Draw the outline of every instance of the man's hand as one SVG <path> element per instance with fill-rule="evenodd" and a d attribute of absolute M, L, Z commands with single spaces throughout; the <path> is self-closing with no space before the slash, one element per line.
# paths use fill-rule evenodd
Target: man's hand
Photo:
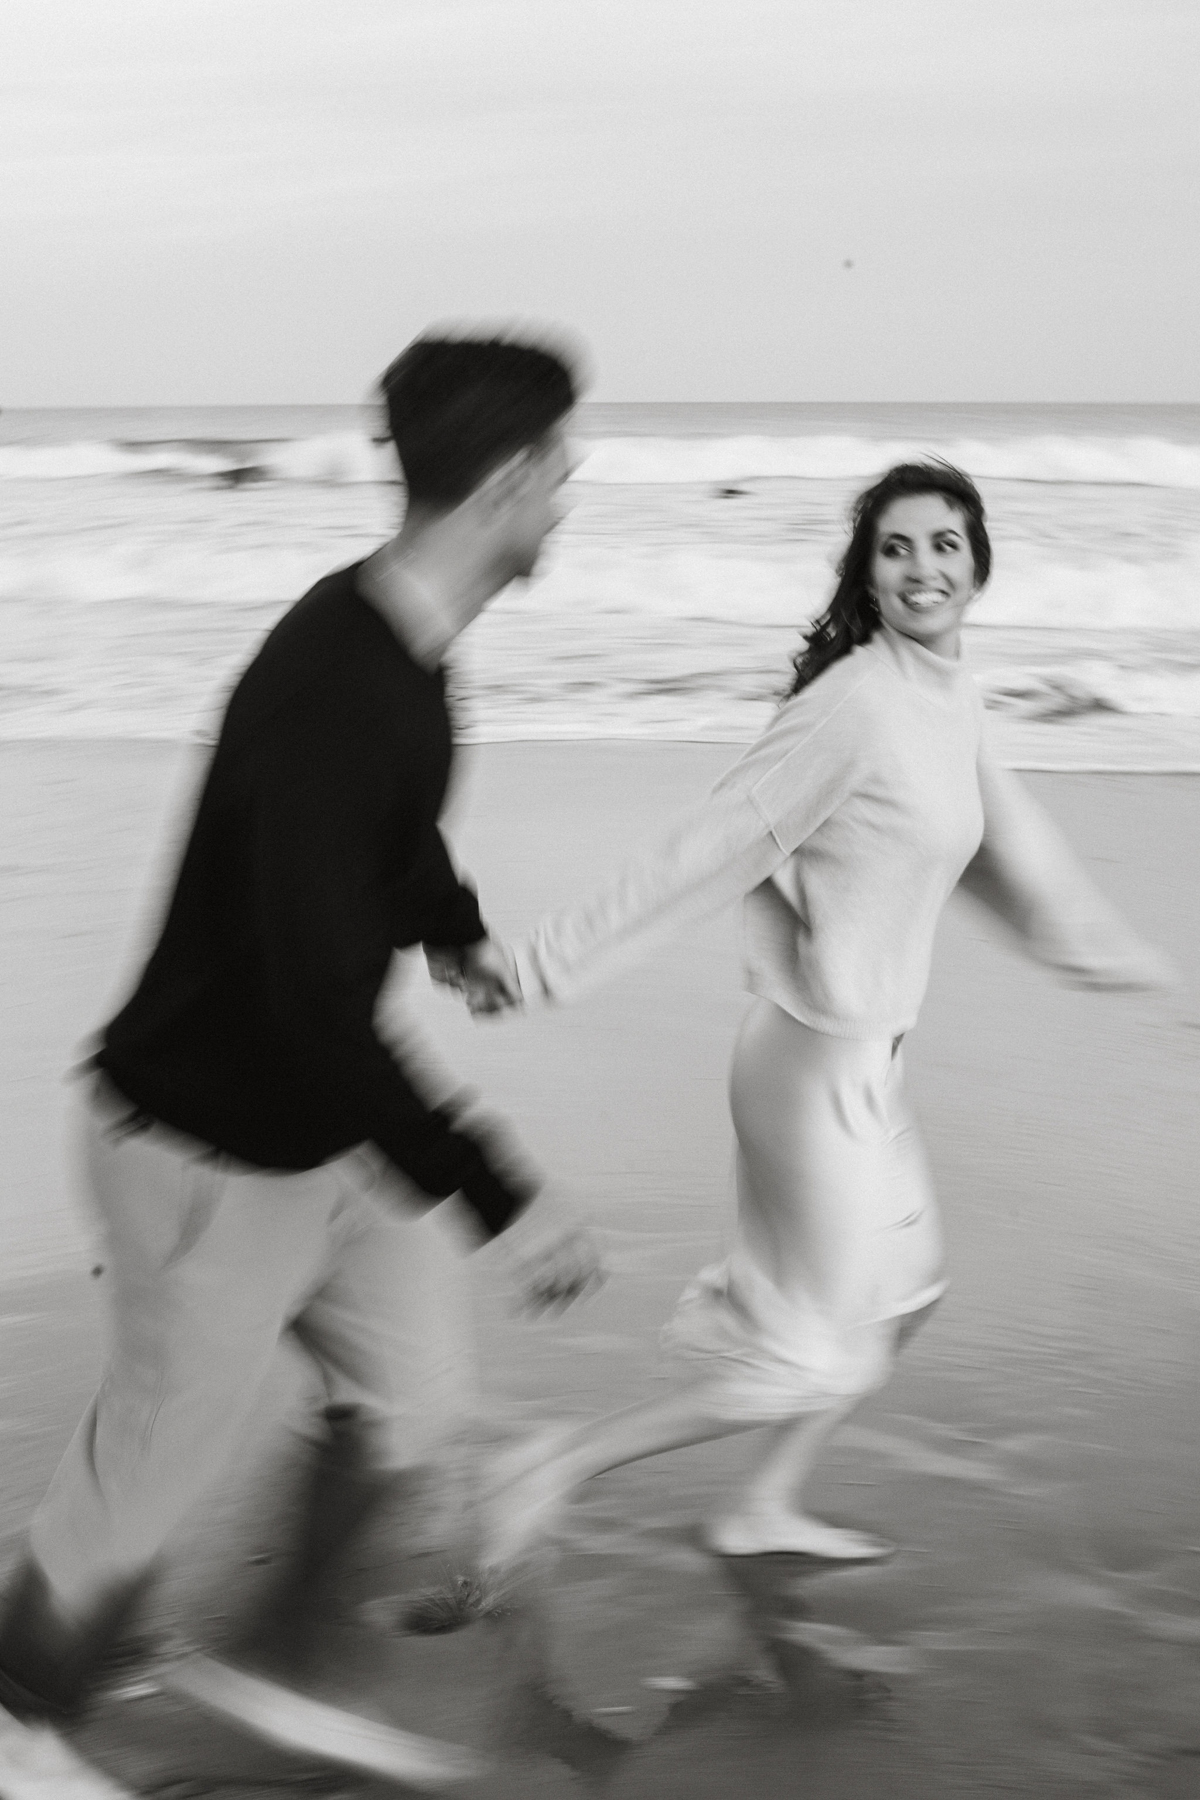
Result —
<path fill-rule="evenodd" d="M 434 984 L 446 987 L 455 992 L 464 992 L 464 981 L 461 949 L 457 947 L 439 947 L 426 945 L 424 951 L 430 976 Z"/>
<path fill-rule="evenodd" d="M 562 1312 L 576 1300 L 588 1297 L 598 1291 L 607 1278 L 598 1249 L 590 1232 L 580 1227 L 559 1236 L 547 1239 L 536 1254 L 520 1260 L 514 1269 L 522 1299 L 522 1309 L 534 1316 Z"/>
<path fill-rule="evenodd" d="M 542 1194 L 498 1240 L 516 1282 L 522 1310 L 535 1316 L 562 1311 L 576 1300 L 592 1295 L 608 1277 L 593 1235 L 573 1209 L 556 1196 Z"/>
<path fill-rule="evenodd" d="M 467 947 L 462 952 L 463 986 L 469 1010 L 474 1015 L 491 1014 L 522 1007 L 523 1000 L 515 959 L 508 947 L 490 937 Z"/>
<path fill-rule="evenodd" d="M 491 1014 L 522 1007 L 523 1000 L 514 957 L 509 950 L 495 939 L 488 937 L 466 947 L 426 947 L 425 954 L 431 978 L 435 983 L 463 995 L 472 1015 Z"/>

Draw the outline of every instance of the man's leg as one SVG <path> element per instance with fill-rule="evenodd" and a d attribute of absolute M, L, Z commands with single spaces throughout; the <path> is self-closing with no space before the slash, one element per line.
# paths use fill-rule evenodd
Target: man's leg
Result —
<path fill-rule="evenodd" d="M 170 1133 L 128 1130 L 112 1098 L 89 1107 L 83 1130 L 88 1177 L 105 1232 L 112 1310 L 110 1352 L 101 1384 L 31 1524 L 28 1551 L 0 1613 L 0 1671 L 8 1677 L 10 1700 L 27 1690 L 30 1708 L 70 1709 L 82 1699 L 98 1663 L 141 1594 L 168 1535 L 224 1466 L 253 1402 L 285 1322 L 321 1277 L 332 1194 L 324 1170 L 309 1176 L 257 1176 L 231 1170 Z"/>
<path fill-rule="evenodd" d="M 452 1486 L 450 1443 L 476 1412 L 477 1387 L 464 1240 L 447 1206 L 429 1210 L 373 1152 L 363 1151 L 330 1165 L 339 1182 L 339 1199 L 331 1220 L 328 1273 L 291 1328 L 322 1374 L 326 1403 L 294 1541 L 271 1598 L 233 1653 L 236 1657 L 299 1673 L 348 1586 L 350 1561 L 361 1564 L 368 1535 L 379 1537 L 378 1566 L 354 1571 L 375 1598 L 398 1590 L 415 1556 L 452 1546 L 461 1531 L 464 1496 Z"/>
<path fill-rule="evenodd" d="M 466 1263 L 469 1239 L 450 1202 L 433 1208 L 374 1152 L 366 1151 L 343 1160 L 344 1195 L 332 1222 L 329 1275 L 293 1324 L 296 1335 L 320 1366 L 330 1407 L 352 1409 L 370 1444 L 371 1461 L 386 1470 L 428 1466 L 440 1459 L 448 1443 L 477 1412 L 478 1396 L 473 1317 Z"/>

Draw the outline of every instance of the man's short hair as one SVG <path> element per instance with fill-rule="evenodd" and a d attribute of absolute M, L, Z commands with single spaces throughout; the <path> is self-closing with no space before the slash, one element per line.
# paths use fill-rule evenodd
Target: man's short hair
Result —
<path fill-rule="evenodd" d="M 391 435 L 399 457 L 410 499 L 443 508 L 459 504 L 505 459 L 540 442 L 576 403 L 575 377 L 564 358 L 552 350 L 498 338 L 477 339 L 428 336 L 417 339 L 389 366 L 381 381 Z"/>

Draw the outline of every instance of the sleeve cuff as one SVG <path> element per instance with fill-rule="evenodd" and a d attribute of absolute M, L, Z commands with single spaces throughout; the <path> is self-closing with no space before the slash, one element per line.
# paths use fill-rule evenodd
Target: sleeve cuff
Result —
<path fill-rule="evenodd" d="M 529 1010 L 551 1004 L 554 997 L 546 985 L 535 953 L 529 939 L 511 946 L 525 1008 Z"/>
<path fill-rule="evenodd" d="M 475 1214 L 487 1239 L 499 1236 L 533 1203 L 540 1187 L 532 1180 L 503 1178 L 493 1169 L 482 1163 L 464 1179 L 461 1191 L 464 1200 Z"/>
<path fill-rule="evenodd" d="M 463 948 L 482 941 L 488 934 L 487 927 L 482 920 L 476 895 L 470 888 L 461 887 L 454 904 L 448 906 L 432 925 L 432 929 L 424 932 L 421 941 L 433 948 Z"/>

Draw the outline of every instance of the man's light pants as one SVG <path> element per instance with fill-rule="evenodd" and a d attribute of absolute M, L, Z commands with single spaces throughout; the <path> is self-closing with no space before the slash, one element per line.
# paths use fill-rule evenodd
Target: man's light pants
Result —
<path fill-rule="evenodd" d="M 326 1405 L 353 1408 L 376 1466 L 390 1470 L 428 1461 L 447 1434 L 474 1409 L 474 1377 L 468 1295 L 454 1222 L 413 1204 L 398 1176 L 370 1150 L 353 1151 L 310 1173 L 270 1173 L 233 1163 L 162 1127 L 129 1129 L 128 1108 L 101 1076 L 83 1111 L 82 1134 L 89 1185 L 103 1235 L 111 1304 L 111 1348 L 103 1379 L 31 1524 L 31 1548 L 66 1616 L 85 1617 L 99 1595 L 149 1569 L 173 1529 L 224 1470 L 283 1333 L 290 1331 L 321 1373 Z"/>

